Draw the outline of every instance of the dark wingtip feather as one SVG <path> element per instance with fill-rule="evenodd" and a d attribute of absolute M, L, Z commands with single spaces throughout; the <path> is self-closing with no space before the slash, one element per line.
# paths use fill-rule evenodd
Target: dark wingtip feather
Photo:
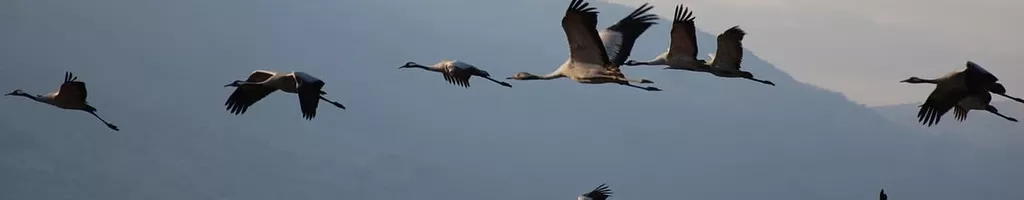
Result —
<path fill-rule="evenodd" d="M 575 11 L 588 13 L 591 14 L 596 14 L 596 8 L 594 7 L 589 7 L 589 3 L 584 1 L 585 0 L 573 0 L 570 4 L 566 11 L 569 12 Z"/>
<path fill-rule="evenodd" d="M 676 11 L 674 17 L 674 22 L 680 22 L 693 21 L 695 17 L 693 17 L 693 12 L 683 5 L 681 4 L 680 4 L 676 6 Z"/>
<path fill-rule="evenodd" d="M 726 33 L 734 35 L 738 35 L 742 36 L 747 34 L 745 30 L 742 29 L 738 26 L 734 26 L 730 28 L 726 31 Z"/>
<path fill-rule="evenodd" d="M 742 29 L 738 26 L 733 26 L 725 31 L 721 34 L 718 36 L 721 38 L 725 38 L 739 40 L 743 40 L 743 39 L 747 33 Z"/>
<path fill-rule="evenodd" d="M 610 197 L 613 192 L 610 190 L 608 185 L 603 183 L 591 191 L 587 193 L 586 192 L 583 196 L 589 197 L 597 199 L 602 199 L 608 197 Z"/>

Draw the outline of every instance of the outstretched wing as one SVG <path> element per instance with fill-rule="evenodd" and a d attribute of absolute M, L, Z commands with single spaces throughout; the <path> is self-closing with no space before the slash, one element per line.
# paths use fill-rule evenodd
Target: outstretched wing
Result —
<path fill-rule="evenodd" d="M 561 23 L 569 44 L 570 57 L 573 62 L 579 62 L 588 64 L 606 66 L 611 63 L 605 48 L 604 48 L 601 37 L 596 29 L 598 13 L 594 7 L 589 7 L 589 3 L 584 2 L 584 0 L 572 0 L 563 18 Z"/>
<path fill-rule="evenodd" d="M 596 188 L 589 192 L 582 195 L 578 197 L 578 200 L 606 200 L 612 193 L 608 186 L 605 184 L 601 184 Z"/>
<path fill-rule="evenodd" d="M 254 70 L 249 76 L 246 81 L 247 82 L 261 82 L 265 81 L 271 77 L 275 76 L 277 74 L 274 72 L 269 71 L 265 70 Z"/>
<path fill-rule="evenodd" d="M 325 84 L 323 81 L 304 72 L 293 72 L 291 77 L 295 81 L 298 94 L 301 111 L 304 119 L 310 120 L 316 116 L 316 114 L 320 98 L 321 90 Z"/>
<path fill-rule="evenodd" d="M 958 106 L 954 106 L 954 118 L 959 121 L 962 122 L 966 120 L 966 117 L 969 111 L 969 109 L 967 109 L 961 106 L 957 105 Z"/>
<path fill-rule="evenodd" d="M 998 81 L 998 78 L 985 69 L 979 65 L 971 61 L 966 61 L 966 68 L 963 73 L 965 73 L 965 77 L 964 82 L 967 87 L 972 89 L 981 88 L 989 88 Z"/>
<path fill-rule="evenodd" d="M 85 103 L 87 98 L 87 90 L 84 82 L 77 81 L 77 77 L 70 72 L 66 72 L 64 81 L 61 85 L 56 95 L 55 100 L 59 102 L 80 103 Z"/>
<path fill-rule="evenodd" d="M 616 68 L 626 62 L 637 39 L 644 32 L 657 22 L 654 22 L 658 19 L 657 15 L 646 13 L 654 7 L 645 3 L 636 9 L 630 14 L 615 24 L 601 31 L 599 35 L 608 57 L 613 65 L 606 65 L 607 67 Z"/>
<path fill-rule="evenodd" d="M 977 108 L 980 106 L 987 106 L 991 101 L 992 97 L 987 90 L 979 89 L 975 90 L 959 101 L 957 105 L 954 108 L 954 117 L 959 121 L 965 121 L 970 108 Z"/>
<path fill-rule="evenodd" d="M 919 122 L 927 126 L 931 126 L 938 123 L 943 115 L 956 106 L 959 102 L 971 93 L 966 89 L 957 87 L 943 87 L 937 86 L 935 88 L 923 105 L 921 105 L 918 114 Z"/>
<path fill-rule="evenodd" d="M 678 5 L 675 10 L 675 14 L 673 23 L 670 34 L 671 35 L 670 40 L 669 57 L 686 57 L 696 59 L 698 51 L 695 26 L 693 12 L 681 5 Z"/>
<path fill-rule="evenodd" d="M 739 70 L 742 61 L 743 51 L 742 41 L 746 34 L 746 32 L 737 26 L 735 26 L 728 29 L 717 37 L 717 49 L 713 59 L 712 60 L 712 65 L 724 69 L 735 70 Z"/>
<path fill-rule="evenodd" d="M 271 93 L 277 90 L 276 88 L 260 86 L 244 85 L 236 88 L 225 102 L 226 110 L 236 115 L 243 114 L 247 111 L 248 108 Z M 256 70 L 250 74 L 246 81 L 247 82 L 263 82 L 277 74 L 276 73 L 263 70 Z"/>
<path fill-rule="evenodd" d="M 443 69 L 442 74 L 447 82 L 451 83 L 451 84 L 468 88 L 470 85 L 469 80 L 474 72 L 480 72 L 477 68 L 467 63 L 459 61 L 446 61 L 439 63 L 438 67 Z M 486 75 L 486 72 L 483 73 Z"/>
<path fill-rule="evenodd" d="M 469 79 L 471 78 L 471 74 L 465 69 L 461 69 L 449 68 L 448 70 L 442 73 L 446 80 L 447 81 L 452 84 L 468 88 L 470 86 Z"/>

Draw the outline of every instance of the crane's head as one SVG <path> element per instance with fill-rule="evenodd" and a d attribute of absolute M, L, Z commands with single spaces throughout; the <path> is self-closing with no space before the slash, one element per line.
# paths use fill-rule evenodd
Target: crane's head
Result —
<path fill-rule="evenodd" d="M 244 85 L 245 81 L 240 80 L 236 80 L 231 83 L 224 86 L 225 87 L 238 87 Z"/>
<path fill-rule="evenodd" d="M 899 82 L 903 83 L 926 83 L 927 81 L 923 79 L 916 77 L 911 77 L 905 80 Z"/>
<path fill-rule="evenodd" d="M 419 66 L 420 66 L 420 65 L 414 62 L 408 62 L 403 65 L 399 67 L 399 69 L 406 68 L 413 68 Z"/>
<path fill-rule="evenodd" d="M 27 94 L 25 93 L 20 89 L 17 89 L 12 92 L 7 94 L 4 95 L 6 96 L 19 95 L 23 95 Z"/>
<path fill-rule="evenodd" d="M 537 75 L 531 74 L 527 72 L 520 72 L 512 76 L 505 79 L 524 80 L 530 80 L 539 79 L 539 77 Z"/>

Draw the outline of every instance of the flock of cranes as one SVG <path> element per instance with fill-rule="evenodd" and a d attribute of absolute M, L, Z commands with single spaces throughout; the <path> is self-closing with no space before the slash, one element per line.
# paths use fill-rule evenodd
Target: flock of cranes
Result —
<path fill-rule="evenodd" d="M 536 75 L 526 72 L 520 72 L 505 79 L 522 80 L 549 80 L 563 78 L 586 84 L 597 84 L 612 83 L 650 91 L 661 91 L 658 87 L 636 85 L 654 83 L 646 79 L 629 79 L 622 72 L 620 66 L 668 66 L 663 69 L 687 70 L 727 78 L 742 78 L 773 86 L 773 82 L 756 78 L 752 73 L 741 70 L 743 51 L 742 41 L 747 33 L 735 25 L 717 36 L 717 50 L 707 61 L 697 58 L 698 51 L 693 12 L 682 5 L 676 7 L 670 34 L 670 43 L 667 51 L 648 61 L 628 60 L 636 40 L 659 19 L 656 15 L 646 13 L 654 7 L 644 4 L 616 23 L 602 30 L 597 31 L 598 11 L 583 0 L 572 0 L 566 11 L 561 23 L 569 45 L 569 58 L 552 72 L 545 75 Z M 968 60 L 966 69 L 935 79 L 927 79 L 912 77 L 900 82 L 909 83 L 927 83 L 937 85 L 918 112 L 918 119 L 923 125 L 931 126 L 939 122 L 942 116 L 950 110 L 954 110 L 954 117 L 960 121 L 965 121 L 969 110 L 984 110 L 1014 122 L 1018 120 L 1001 114 L 991 103 L 993 93 L 1024 103 L 1022 99 L 1006 95 L 1006 90 L 994 75 L 975 63 Z M 236 80 L 224 87 L 236 87 L 224 104 L 229 112 L 236 115 L 245 113 L 252 105 L 277 90 L 297 94 L 303 118 L 309 121 L 316 116 L 319 101 L 324 101 L 344 110 L 344 105 L 326 98 L 323 89 L 325 82 L 311 75 L 301 72 L 280 73 L 264 70 L 256 70 L 250 74 L 246 80 Z M 76 76 L 67 71 L 59 90 L 45 95 L 31 95 L 19 89 L 7 94 L 9 96 L 20 96 L 65 109 L 85 111 L 93 115 L 111 129 L 117 131 L 119 127 L 107 122 L 96 114 L 97 109 L 88 104 L 85 83 L 78 81 Z M 509 83 L 496 80 L 487 72 L 465 62 L 454 60 L 444 60 L 428 67 L 411 61 L 398 68 L 417 68 L 439 73 L 451 84 L 468 88 L 470 77 L 477 76 L 506 87 L 512 87 Z M 592 191 L 580 196 L 578 200 L 605 200 L 611 193 L 607 186 L 603 184 Z M 880 194 L 880 199 L 885 200 L 884 189 Z"/>
<path fill-rule="evenodd" d="M 742 41 L 747 32 L 735 25 L 718 35 L 716 53 L 708 55 L 709 61 L 697 58 L 698 51 L 694 12 L 680 4 L 676 6 L 670 33 L 670 43 L 667 51 L 648 61 L 628 60 L 636 40 L 660 18 L 656 15 L 647 13 L 654 7 L 645 3 L 613 25 L 597 31 L 598 11 L 584 0 L 571 0 L 561 22 L 569 47 L 569 58 L 552 72 L 542 76 L 522 71 L 505 79 L 520 80 L 549 80 L 561 78 L 568 78 L 579 83 L 590 84 L 612 83 L 649 91 L 661 91 L 658 87 L 637 85 L 654 83 L 646 79 L 630 79 L 621 71 L 620 66 L 667 66 L 663 69 L 685 70 L 727 78 L 742 78 L 773 86 L 773 82 L 756 78 L 752 73 L 741 70 L 743 51 Z M 974 62 L 968 61 L 966 69 L 937 79 L 909 78 L 901 83 L 928 83 L 937 85 L 918 112 L 918 119 L 923 125 L 931 126 L 939 122 L 942 116 L 950 110 L 954 110 L 955 119 L 965 121 L 969 110 L 983 110 L 1015 122 L 1015 118 L 1005 116 L 990 104 L 993 93 L 1024 103 L 1022 99 L 1005 94 L 1006 90 L 995 76 Z M 323 97 L 328 93 L 321 90 L 325 82 L 304 72 L 277 73 L 265 70 L 255 70 L 245 81 L 237 80 L 224 87 L 236 87 L 225 102 L 226 110 L 236 115 L 244 114 L 255 103 L 277 90 L 297 94 L 303 118 L 310 120 L 315 117 L 319 101 L 323 100 L 345 110 L 345 105 Z M 97 109 L 87 104 L 85 84 L 68 72 L 58 91 L 43 95 L 30 95 L 18 89 L 6 95 L 25 97 L 61 108 L 85 111 L 95 116 L 111 129 L 118 130 L 117 126 L 107 122 L 96 114 Z M 468 88 L 473 75 L 506 87 L 512 87 L 509 83 L 496 80 L 487 72 L 467 63 L 456 60 L 444 60 L 431 66 L 408 62 L 398 68 L 417 68 L 439 73 L 451 84 Z"/>
<path fill-rule="evenodd" d="M 605 184 L 601 184 L 596 188 L 577 197 L 577 200 L 606 200 L 611 196 L 612 192 L 609 187 L 609 186 Z M 886 194 L 884 189 L 881 189 L 879 193 L 879 200 L 888 200 L 888 195 Z"/>

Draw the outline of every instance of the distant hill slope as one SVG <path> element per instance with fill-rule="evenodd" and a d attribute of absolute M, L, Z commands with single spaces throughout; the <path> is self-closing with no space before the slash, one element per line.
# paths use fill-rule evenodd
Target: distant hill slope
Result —
<path fill-rule="evenodd" d="M 1024 144 L 1024 124 L 1011 122 L 985 111 L 972 110 L 968 115 L 968 119 L 964 122 L 956 121 L 951 113 L 944 116 L 942 122 L 934 127 L 928 128 L 920 125 L 917 121 L 916 114 L 918 109 L 917 104 L 901 104 L 885 106 L 872 107 L 885 117 L 893 121 L 928 133 L 952 136 L 962 138 L 975 144 L 976 146 L 1004 152 L 1019 152 L 1024 149 L 1020 144 Z M 1005 100 L 1000 97 L 993 97 L 998 100 L 994 104 L 1003 114 L 1024 121 L 1024 104 Z"/>
<path fill-rule="evenodd" d="M 798 82 L 748 51 L 743 67 L 779 85 L 771 87 L 744 80 L 724 80 L 700 74 L 654 68 L 624 69 L 630 77 L 652 79 L 664 92 L 646 92 L 614 85 L 583 85 L 567 80 L 514 83 L 510 89 L 474 79 L 470 90 L 449 85 L 437 74 L 395 68 L 408 61 L 431 63 L 448 58 L 470 62 L 501 78 L 522 71 L 545 73 L 555 69 L 568 55 L 559 21 L 568 1 L 529 0 L 519 1 L 436 0 L 356 1 L 311 0 L 143 1 L 101 0 L 87 1 L 36 0 L 0 2 L 0 24 L 0 87 L 42 93 L 55 89 L 64 70 L 75 71 L 90 87 L 90 102 L 123 131 L 110 132 L 85 113 L 58 110 L 23 99 L 5 96 L 0 106 L 0 199 L 169 199 L 361 199 L 569 199 L 601 183 L 610 183 L 617 199 L 873 199 L 882 186 L 896 199 L 1023 199 L 1020 156 L 980 149 L 960 138 L 926 134 L 892 122 L 834 92 Z M 220 86 L 245 77 L 252 69 L 303 70 L 324 78 L 328 95 L 350 107 L 342 112 L 323 105 L 315 121 L 302 121 L 294 95 L 273 94 L 239 117 L 223 111 L 222 103 L 232 89 Z M 663 21 L 643 36 L 634 51 L 634 59 L 650 59 L 665 49 L 669 22 Z M 594 1 L 601 13 L 601 28 L 609 25 L 633 9 Z M 712 34 L 700 34 L 701 56 L 712 51 L 715 43 Z M 771 39 L 752 29 L 746 40 Z"/>

